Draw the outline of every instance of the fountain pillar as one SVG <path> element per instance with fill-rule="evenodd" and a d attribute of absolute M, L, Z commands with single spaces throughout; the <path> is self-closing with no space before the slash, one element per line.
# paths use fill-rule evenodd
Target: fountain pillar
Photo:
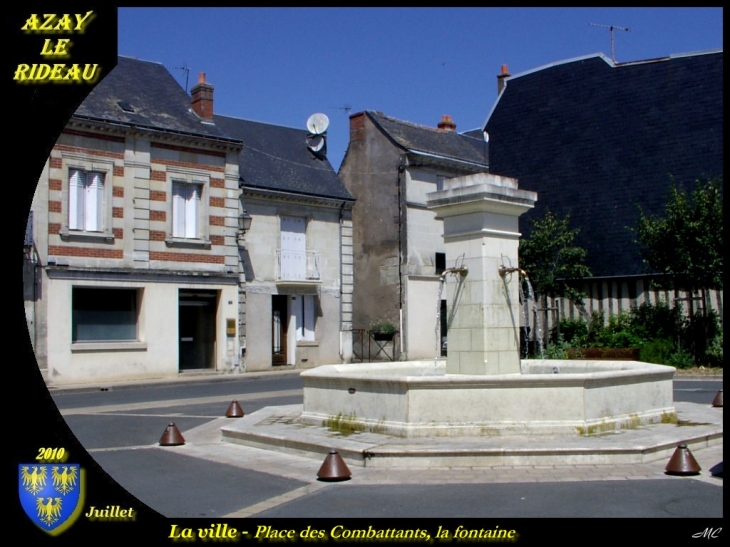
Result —
<path fill-rule="evenodd" d="M 538 195 L 534 192 L 518 189 L 517 180 L 485 173 L 444 180 L 444 190 L 428 194 L 427 206 L 443 219 L 447 268 L 468 267 L 468 275 L 447 276 L 446 283 L 448 310 L 448 353 L 446 367 L 446 374 L 489 375 L 520 374 L 519 333 L 520 319 L 518 271 L 500 276 L 500 267 L 518 267 L 519 216 L 533 207 Z"/>

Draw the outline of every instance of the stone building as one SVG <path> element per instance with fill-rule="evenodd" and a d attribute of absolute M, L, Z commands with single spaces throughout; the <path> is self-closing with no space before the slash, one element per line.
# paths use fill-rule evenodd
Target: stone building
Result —
<path fill-rule="evenodd" d="M 350 142 L 338 174 L 343 184 L 357 201 L 353 210 L 355 271 L 354 280 L 353 323 L 355 330 L 355 353 L 367 353 L 368 344 L 373 347 L 368 332 L 375 323 L 385 321 L 394 325 L 400 334 L 384 354 L 375 348 L 379 358 L 417 359 L 434 357 L 437 314 L 444 319 L 445 300 L 438 299 L 439 277 L 446 267 L 442 221 L 426 207 L 426 194 L 441 190 L 445 178 L 487 172 L 487 142 L 457 133 L 454 121 L 448 116 L 443 116 L 437 127 L 427 127 L 396 119 L 374 111 L 364 111 L 350 116 Z"/>
<path fill-rule="evenodd" d="M 351 291 L 352 281 L 342 284 L 341 244 L 348 242 L 347 223 L 352 201 L 326 159 L 313 159 L 300 132 L 213 115 L 213 87 L 202 74 L 188 96 L 163 65 L 120 56 L 117 66 L 94 88 L 64 127 L 43 168 L 32 204 L 24 248 L 24 292 L 27 323 L 37 362 L 49 385 L 165 378 L 191 371 L 230 372 L 268 369 L 279 363 L 272 347 L 272 313 L 282 309 L 282 321 L 292 329 L 284 335 L 293 348 L 280 364 L 305 366 L 347 359 L 347 310 L 343 311 L 341 291 Z M 307 188 L 286 188 L 303 182 L 296 169 L 255 173 L 255 155 L 291 157 L 292 135 L 300 145 L 299 160 L 319 176 L 306 177 Z M 307 270 L 302 278 L 297 266 L 283 267 L 280 231 L 303 236 Z M 242 192 L 246 195 L 250 215 L 243 215 Z M 246 314 L 248 282 L 253 291 Z M 253 223 L 244 234 L 245 219 Z M 274 137 L 263 143 L 262 135 Z"/>

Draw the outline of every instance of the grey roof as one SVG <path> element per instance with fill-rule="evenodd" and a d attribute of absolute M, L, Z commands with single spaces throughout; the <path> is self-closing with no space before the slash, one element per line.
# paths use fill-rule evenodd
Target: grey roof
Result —
<path fill-rule="evenodd" d="M 191 98 L 162 64 L 120 56 L 116 67 L 92 90 L 74 115 L 124 124 L 202 136 L 227 139 L 224 133 L 213 124 L 203 122 L 191 109 Z"/>
<path fill-rule="evenodd" d="M 215 124 L 232 137 L 243 141 L 243 147 L 239 157 L 239 171 L 243 187 L 290 192 L 306 195 L 348 200 L 354 200 L 343 185 L 328 160 L 317 158 L 307 147 L 308 131 L 242 119 L 215 115 Z"/>
<path fill-rule="evenodd" d="M 487 169 L 488 145 L 481 139 L 451 131 L 444 131 L 396 119 L 375 111 L 365 111 L 371 120 L 396 144 L 408 152 L 414 152 L 478 165 L 483 169 Z"/>
<path fill-rule="evenodd" d="M 588 250 L 588 265 L 595 277 L 637 275 L 645 272 L 630 226 L 636 228 L 639 204 L 647 214 L 662 214 L 672 178 L 689 189 L 698 178 L 723 175 L 723 52 L 713 51 L 615 65 L 600 54 L 554 64 L 511 77 L 486 123 L 490 139 L 490 171 L 495 174 L 517 178 L 520 188 L 537 192 L 538 200 L 535 209 L 521 217 L 520 227 L 524 237 L 530 234 L 530 219 L 543 215 L 546 208 L 561 215 L 571 212 L 571 226 L 580 228 L 578 243 Z"/>

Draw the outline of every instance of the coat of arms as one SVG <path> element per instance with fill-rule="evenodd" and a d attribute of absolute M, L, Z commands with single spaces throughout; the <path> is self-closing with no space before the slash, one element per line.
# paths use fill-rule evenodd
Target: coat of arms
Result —
<path fill-rule="evenodd" d="M 79 464 L 56 463 L 40 464 L 19 464 L 19 495 L 22 506 L 25 512 L 38 527 L 53 535 L 59 534 L 71 525 L 81 512 L 83 505 L 83 472 Z"/>

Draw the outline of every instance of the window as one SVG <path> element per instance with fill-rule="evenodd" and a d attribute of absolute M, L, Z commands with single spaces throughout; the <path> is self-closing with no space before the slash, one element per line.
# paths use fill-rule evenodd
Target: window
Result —
<path fill-rule="evenodd" d="M 137 321 L 138 315 L 138 291 L 134 289 L 117 289 L 74 287 L 72 295 L 72 342 L 136 341 L 138 337 Z"/>
<path fill-rule="evenodd" d="M 435 274 L 438 275 L 442 274 L 446 268 L 446 258 L 445 253 L 440 253 L 438 251 L 435 255 Z"/>
<path fill-rule="evenodd" d="M 306 219 L 302 217 L 296 217 L 282 216 L 280 234 L 281 240 L 280 263 L 280 278 L 290 280 L 302 280 L 307 279 L 306 225 Z"/>
<path fill-rule="evenodd" d="M 194 239 L 199 238 L 199 215 L 202 189 L 202 185 L 175 181 L 172 185 L 172 236 L 175 238 L 183 238 Z"/>
<path fill-rule="evenodd" d="M 296 328 L 296 341 L 315 341 L 315 299 L 314 295 L 301 295 L 294 298 L 292 302 Z"/>
<path fill-rule="evenodd" d="M 82 231 L 97 232 L 103 231 L 104 174 L 96 171 L 85 171 L 78 169 L 70 169 L 69 178 L 69 229 Z"/>

